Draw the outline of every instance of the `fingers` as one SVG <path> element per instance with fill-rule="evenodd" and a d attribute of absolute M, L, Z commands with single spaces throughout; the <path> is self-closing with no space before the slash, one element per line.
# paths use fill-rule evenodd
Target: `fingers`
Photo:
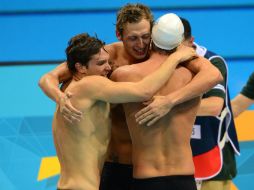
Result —
<path fill-rule="evenodd" d="M 152 119 L 152 120 L 148 122 L 146 126 L 151 126 L 152 125 L 160 119 L 160 116 L 158 116 Z"/>
<path fill-rule="evenodd" d="M 60 107 L 60 112 L 63 114 L 67 115 L 71 115 L 71 111 L 65 107 Z"/>
<path fill-rule="evenodd" d="M 150 110 L 150 106 L 148 106 L 142 109 L 138 112 L 135 114 L 136 119 L 137 118 L 141 117 L 142 118 L 143 118 L 143 115 L 142 117 L 140 116 L 147 112 Z"/>
<path fill-rule="evenodd" d="M 140 125 L 145 123 L 149 121 L 150 120 L 151 120 L 156 116 L 153 114 L 149 114 L 151 115 L 148 115 L 144 118 L 138 121 L 140 122 L 138 122 Z"/>
<path fill-rule="evenodd" d="M 76 81 L 82 80 L 81 79 L 81 77 L 77 75 L 73 75 L 73 79 Z"/>
<path fill-rule="evenodd" d="M 73 124 L 81 122 L 80 121 L 80 119 L 73 117 L 75 116 L 67 115 L 63 115 L 64 120 L 70 124 Z"/>
<path fill-rule="evenodd" d="M 72 123 L 78 123 L 82 120 L 72 115 L 71 117 Z"/>
<path fill-rule="evenodd" d="M 66 97 L 69 98 L 71 98 L 73 94 L 71 92 L 67 91 L 66 93 Z"/>
<path fill-rule="evenodd" d="M 152 102 L 150 101 L 146 101 L 142 103 L 144 104 L 143 105 L 147 106 L 148 105 Z"/>
<path fill-rule="evenodd" d="M 60 99 L 59 107 L 60 105 L 60 111 L 66 122 L 70 123 L 71 124 L 80 122 L 83 116 L 83 113 L 77 109 L 73 107 L 70 101 L 70 98 L 74 95 L 69 91 L 65 93 L 64 96 L 63 95 Z"/>
<path fill-rule="evenodd" d="M 143 105 L 147 105 L 146 106 L 150 104 L 154 101 L 154 97 L 151 98 L 151 99 L 144 102 L 143 101 Z"/>
<path fill-rule="evenodd" d="M 82 116 L 82 114 L 78 114 L 74 112 L 66 105 L 67 106 L 62 107 L 60 111 L 63 115 L 68 115 L 73 116 L 79 118 L 83 117 Z"/>
<path fill-rule="evenodd" d="M 67 104 L 65 105 L 66 107 L 70 113 L 70 114 L 75 115 L 78 117 L 82 116 L 82 112 L 73 107 L 71 104 Z"/>
<path fill-rule="evenodd" d="M 82 112 L 77 109 L 73 107 L 69 100 L 73 95 L 71 92 L 67 91 L 65 94 L 65 96 L 64 96 L 62 101 L 67 109 L 69 109 L 68 111 L 72 112 L 71 113 L 71 114 L 76 115 L 82 115 Z"/>
<path fill-rule="evenodd" d="M 60 111 L 62 115 L 66 118 L 68 118 L 68 122 L 70 119 L 71 123 L 77 122 L 80 122 L 83 117 L 83 115 L 81 114 L 77 114 L 68 108 L 67 104 L 65 107 L 63 107 Z"/>
<path fill-rule="evenodd" d="M 136 122 L 140 124 L 142 124 L 149 120 L 151 116 L 155 115 L 155 113 L 150 109 L 148 110 L 142 114 L 137 117 L 136 118 Z"/>
<path fill-rule="evenodd" d="M 68 119 L 70 118 L 66 116 L 64 115 L 63 114 L 64 119 L 67 123 L 72 124 L 72 120 Z"/>

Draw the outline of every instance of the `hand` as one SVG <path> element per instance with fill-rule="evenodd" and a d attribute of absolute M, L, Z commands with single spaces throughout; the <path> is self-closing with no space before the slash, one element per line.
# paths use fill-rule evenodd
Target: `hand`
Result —
<path fill-rule="evenodd" d="M 82 118 L 82 112 L 73 107 L 70 101 L 70 99 L 73 95 L 69 92 L 64 93 L 64 96 L 61 97 L 60 100 L 59 107 L 60 105 L 60 111 L 62 115 L 67 122 L 71 124 L 80 122 Z"/>
<path fill-rule="evenodd" d="M 164 96 L 154 96 L 152 101 L 150 101 L 149 105 L 144 108 L 135 114 L 136 120 L 139 124 L 142 124 L 147 122 L 146 126 L 150 126 L 153 124 L 169 112 L 173 106 L 173 105 L 169 103 L 168 99 Z"/>
<path fill-rule="evenodd" d="M 182 44 L 178 46 L 177 51 L 173 54 L 179 57 L 177 58 L 180 59 L 179 63 L 186 61 L 191 60 L 197 57 L 196 50 L 195 52 L 194 48 L 186 46 Z"/>
<path fill-rule="evenodd" d="M 82 79 L 82 77 L 78 75 L 73 75 L 73 79 L 76 81 L 78 81 Z"/>

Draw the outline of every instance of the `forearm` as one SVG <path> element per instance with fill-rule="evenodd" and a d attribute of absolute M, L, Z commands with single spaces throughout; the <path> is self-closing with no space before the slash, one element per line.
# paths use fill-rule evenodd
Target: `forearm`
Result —
<path fill-rule="evenodd" d="M 58 86 L 59 86 L 59 81 L 56 77 L 52 76 L 53 75 L 49 73 L 47 74 L 46 74 L 40 79 L 39 84 L 40 87 L 47 96 L 57 103 L 59 103 L 60 97 L 63 96 L 64 93 L 60 90 Z"/>
<path fill-rule="evenodd" d="M 200 96 L 204 93 L 210 89 L 222 80 L 222 77 L 219 71 L 216 69 L 214 72 L 209 74 L 209 77 L 207 77 L 207 74 L 202 73 L 204 72 L 201 72 L 196 75 L 195 76 L 190 83 L 189 83 L 184 87 L 168 95 L 167 96 L 168 99 L 170 104 L 177 105 L 184 102 L 194 98 Z"/>
<path fill-rule="evenodd" d="M 254 100 L 252 100 L 246 97 L 241 94 L 238 95 L 231 101 L 232 109 L 234 117 L 237 117 L 238 116 L 244 111 L 252 104 L 254 103 Z"/>
<path fill-rule="evenodd" d="M 212 81 L 208 83 L 205 82 L 205 83 L 197 78 L 195 79 L 193 79 L 192 82 L 191 82 L 184 87 L 166 96 L 169 102 L 169 104 L 177 105 L 184 102 L 192 99 L 199 96 L 202 96 L 202 94 L 209 90 L 211 87 L 215 85 L 214 82 L 215 81 Z"/>

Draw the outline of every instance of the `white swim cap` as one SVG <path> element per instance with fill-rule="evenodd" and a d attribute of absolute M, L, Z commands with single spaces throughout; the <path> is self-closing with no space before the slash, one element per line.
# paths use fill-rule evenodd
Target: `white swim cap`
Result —
<path fill-rule="evenodd" d="M 184 28 L 182 23 L 180 19 L 176 14 L 170 13 L 164 15 L 157 19 L 154 26 L 153 25 L 152 34 L 152 39 L 155 45 L 160 48 L 166 50 L 170 50 L 177 47 L 182 41 L 183 40 Z"/>

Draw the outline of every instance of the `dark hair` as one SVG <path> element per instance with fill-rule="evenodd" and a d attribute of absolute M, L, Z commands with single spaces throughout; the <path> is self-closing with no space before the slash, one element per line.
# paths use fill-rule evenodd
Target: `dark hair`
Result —
<path fill-rule="evenodd" d="M 192 36 L 191 26 L 188 20 L 184 18 L 180 17 L 181 20 L 183 24 L 184 28 L 184 38 L 185 40 L 191 38 Z"/>
<path fill-rule="evenodd" d="M 73 37 L 69 40 L 68 45 L 65 51 L 67 59 L 67 63 L 69 70 L 73 73 L 77 72 L 76 71 L 75 65 L 78 61 L 81 65 L 85 65 L 87 67 L 88 67 L 88 63 L 93 55 L 94 55 L 100 52 L 100 49 L 103 48 L 103 47 L 105 43 L 100 40 L 96 37 L 92 37 L 90 36 L 86 33 L 81 33 L 83 34 L 79 34 Z"/>
<path fill-rule="evenodd" d="M 142 4 L 136 3 L 138 4 L 129 4 L 129 3 L 123 7 L 119 10 L 117 14 L 116 31 L 120 33 L 121 37 L 122 36 L 124 27 L 127 23 L 137 23 L 144 19 L 148 20 L 150 23 L 150 29 L 151 31 L 154 21 L 154 19 L 150 9 L 146 6 Z"/>

